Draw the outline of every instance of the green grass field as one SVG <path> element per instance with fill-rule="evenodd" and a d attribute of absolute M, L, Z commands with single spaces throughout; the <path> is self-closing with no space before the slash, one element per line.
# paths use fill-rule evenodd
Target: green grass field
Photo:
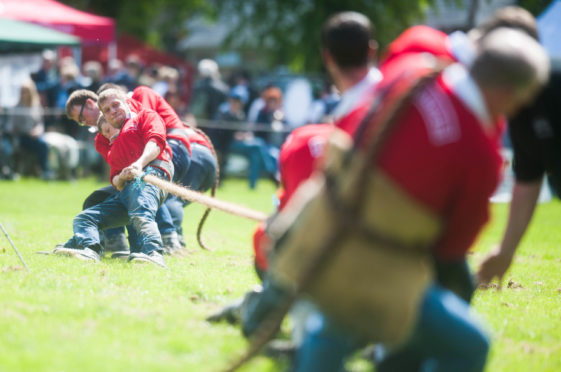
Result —
<path fill-rule="evenodd" d="M 84 198 L 95 189 L 105 185 L 86 179 L 75 183 L 49 183 L 24 179 L 16 182 L 0 181 L 0 220 L 29 266 L 29 273 L 24 270 L 6 238 L 0 236 L 0 371 L 51 371 L 62 372 L 85 371 L 219 371 L 243 352 L 247 345 L 238 328 L 225 324 L 211 325 L 204 320 L 209 314 L 238 297 L 259 281 L 253 272 L 251 236 L 255 223 L 216 211 L 212 213 L 204 232 L 205 240 L 217 250 L 208 253 L 199 249 L 193 236 L 203 209 L 199 206 L 187 207 L 184 227 L 191 254 L 182 258 L 167 257 L 168 271 L 149 265 L 134 265 L 107 258 L 97 265 L 63 257 L 39 255 L 34 252 L 50 249 L 72 236 L 72 218 L 80 211 Z M 561 207 L 557 201 L 540 206 L 533 223 L 520 248 L 515 265 L 505 278 L 518 284 L 510 288 L 477 292 L 473 306 L 490 327 L 493 343 L 487 371 L 561 371 L 561 229 Z M 219 197 L 268 213 L 272 211 L 273 185 L 263 180 L 256 191 L 249 191 L 246 183 L 239 180 L 228 180 L 218 192 Z M 480 238 L 470 259 L 474 267 L 501 236 L 507 209 L 506 205 L 493 205 L 493 220 Z M 243 371 L 281 371 L 284 367 L 265 357 L 258 357 L 245 367 Z M 373 371 L 367 362 L 354 361 L 351 370 Z"/>

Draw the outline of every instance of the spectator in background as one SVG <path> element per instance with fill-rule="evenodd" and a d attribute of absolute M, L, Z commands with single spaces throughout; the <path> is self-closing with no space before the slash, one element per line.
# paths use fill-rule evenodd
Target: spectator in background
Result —
<path fill-rule="evenodd" d="M 220 169 L 224 169 L 231 144 L 234 138 L 234 133 L 236 132 L 236 128 L 228 128 L 229 125 L 237 123 L 245 123 L 244 102 L 247 91 L 244 91 L 239 85 L 230 90 L 226 104 L 227 105 L 221 107 L 215 118 L 219 125 L 219 128 L 210 128 L 206 131 L 214 146 L 219 161 Z"/>
<path fill-rule="evenodd" d="M 40 97 L 41 103 L 44 107 L 55 107 L 57 98 L 56 92 L 59 79 L 56 67 L 56 53 L 51 50 L 45 50 L 42 54 L 42 64 L 40 70 L 32 75 L 32 78 L 36 86 Z"/>
<path fill-rule="evenodd" d="M 198 71 L 200 80 L 196 82 L 192 96 L 190 107 L 190 112 L 198 119 L 204 119 L 209 120 L 215 117 L 218 111 L 219 106 L 226 100 L 228 92 L 228 87 L 221 79 L 217 63 L 213 60 L 209 59 L 202 59 L 198 65 Z"/>
<path fill-rule="evenodd" d="M 261 91 L 259 97 L 255 98 L 251 103 L 248 110 L 247 116 L 248 120 L 250 123 L 254 123 L 257 121 L 257 117 L 260 111 L 264 106 L 265 105 L 264 94 L 269 88 L 273 87 L 274 86 L 270 83 L 269 82 Z"/>
<path fill-rule="evenodd" d="M 142 67 L 143 63 L 137 55 L 133 54 L 126 57 L 125 65 L 127 74 L 133 81 L 133 86 L 131 90 L 135 88 L 139 85 L 138 80 L 140 76 L 142 71 Z"/>
<path fill-rule="evenodd" d="M 74 91 L 82 88 L 81 84 L 77 80 L 79 73 L 79 68 L 75 63 L 73 57 L 66 57 L 61 61 L 60 72 L 60 81 L 58 90 L 57 95 L 57 102 L 56 107 L 60 108 L 64 108 L 67 100 L 70 94 Z"/>
<path fill-rule="evenodd" d="M 283 96 L 282 91 L 277 87 L 273 86 L 267 89 L 266 89 L 263 95 L 264 99 L 264 105 L 259 112 L 257 116 L 256 123 L 265 126 L 265 129 L 255 131 L 255 136 L 261 138 L 270 146 L 280 148 L 285 137 L 283 131 L 286 123 L 284 113 L 282 109 Z"/>
<path fill-rule="evenodd" d="M 158 70 L 158 80 L 152 85 L 152 89 L 156 92 L 161 96 L 164 97 L 169 90 L 177 91 L 177 84 L 179 77 L 179 73 L 175 68 L 168 66 L 161 66 Z"/>
<path fill-rule="evenodd" d="M 245 70 L 241 70 L 233 74 L 231 81 L 229 85 L 239 93 L 242 99 L 243 105 L 243 111 L 247 114 L 251 103 L 257 95 L 255 91 L 251 88 L 250 81 L 250 76 L 249 72 Z"/>
<path fill-rule="evenodd" d="M 66 57 L 61 60 L 60 67 L 60 80 L 57 92 L 57 101 L 56 108 L 65 109 L 67 99 L 75 90 L 82 89 L 81 85 L 78 81 L 79 69 L 72 57 Z M 56 114 L 56 123 L 53 123 L 59 131 L 69 135 L 75 138 L 83 137 L 85 136 L 84 129 L 76 126 L 64 115 L 60 115 Z"/>
<path fill-rule="evenodd" d="M 105 83 L 112 83 L 118 85 L 125 86 L 128 91 L 132 91 L 137 85 L 136 77 L 131 76 L 128 70 L 125 69 L 121 60 L 115 59 L 108 62 L 108 72 L 106 78 L 102 81 Z"/>
<path fill-rule="evenodd" d="M 261 125 L 262 128 L 253 132 L 237 132 L 230 147 L 230 151 L 241 154 L 247 157 L 249 161 L 249 184 L 251 189 L 254 189 L 260 176 L 264 173 L 277 184 L 277 164 L 280 144 L 282 143 L 282 138 L 276 136 L 282 129 L 284 116 L 281 109 L 282 103 L 282 93 L 279 88 L 271 86 L 263 92 L 263 97 L 265 104 L 259 112 L 257 123 Z"/>
<path fill-rule="evenodd" d="M 103 74 L 103 69 L 101 63 L 97 61 L 87 61 L 83 66 L 84 77 L 87 79 L 85 88 L 94 92 L 96 92 L 102 84 Z"/>
<path fill-rule="evenodd" d="M 20 99 L 15 109 L 14 115 L 12 115 L 11 128 L 16 137 L 20 147 L 25 150 L 31 152 L 34 156 L 40 169 L 40 177 L 44 179 L 51 179 L 53 176 L 48 163 L 48 146 L 43 137 L 44 130 L 43 115 L 43 111 L 35 84 L 32 80 L 27 80 L 22 85 L 20 91 Z"/>
<path fill-rule="evenodd" d="M 159 64 L 151 64 L 151 65 L 143 69 L 138 79 L 138 84 L 141 85 L 151 87 L 155 84 L 157 80 L 158 70 L 160 66 Z"/>
<path fill-rule="evenodd" d="M 185 121 L 183 118 L 187 115 L 187 109 L 185 103 L 181 99 L 179 92 L 175 89 L 171 89 L 173 90 L 168 90 L 164 96 L 164 98 L 174 110 L 181 119 Z"/>

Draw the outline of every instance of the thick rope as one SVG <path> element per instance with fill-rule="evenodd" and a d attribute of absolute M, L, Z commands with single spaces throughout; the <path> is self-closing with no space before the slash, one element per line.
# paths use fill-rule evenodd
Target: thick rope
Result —
<path fill-rule="evenodd" d="M 211 151 L 215 160 L 216 166 L 216 172 L 215 181 L 212 187 L 211 192 L 211 197 L 215 198 L 216 191 L 219 184 L 220 178 L 220 166 L 217 155 L 211 140 L 203 131 L 198 128 L 190 127 L 206 139 L 211 146 Z M 202 240 L 202 230 L 203 226 L 207 219 L 212 209 L 208 207 L 203 214 L 200 220 L 197 230 L 197 240 L 200 247 L 206 250 L 213 250 L 206 245 Z"/>
<path fill-rule="evenodd" d="M 210 208 L 217 209 L 230 214 L 259 222 L 263 222 L 268 218 L 267 214 L 257 211 L 232 203 L 220 200 L 214 198 L 195 191 L 160 178 L 150 174 L 144 174 L 143 172 L 139 172 L 135 175 L 146 182 L 154 185 L 169 193 L 186 200 L 204 205 Z"/>

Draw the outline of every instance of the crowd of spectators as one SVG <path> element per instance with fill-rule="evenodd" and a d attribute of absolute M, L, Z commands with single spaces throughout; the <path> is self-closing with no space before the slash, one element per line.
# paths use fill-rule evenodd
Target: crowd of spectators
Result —
<path fill-rule="evenodd" d="M 184 110 L 184 103 L 177 99 L 181 96 L 178 71 L 170 66 L 144 66 L 138 57 L 131 55 L 123 62 L 119 60 L 111 60 L 106 68 L 98 61 L 86 61 L 79 67 L 72 56 L 60 57 L 52 50 L 45 50 L 42 54 L 41 67 L 21 83 L 19 103 L 14 107 L 0 107 L 0 179 L 14 179 L 21 175 L 42 178 L 47 180 L 58 179 L 70 179 L 95 174 L 102 178 L 106 177 L 107 171 L 100 155 L 95 151 L 93 139 L 96 135 L 86 127 L 77 125 L 66 117 L 64 110 L 67 99 L 72 92 L 78 89 L 88 89 L 95 92 L 102 84 L 110 82 L 123 86 L 130 90 L 140 85 L 149 85 L 171 101 L 178 110 Z"/>
<path fill-rule="evenodd" d="M 287 115 L 293 108 L 285 104 L 283 91 L 279 83 L 269 82 L 260 87 L 252 82 L 248 73 L 244 71 L 235 72 L 227 81 L 222 80 L 217 63 L 209 59 L 202 59 L 198 65 L 199 79 L 195 85 L 189 109 L 190 113 L 196 118 L 199 126 L 208 134 L 214 145 L 222 170 L 222 178 L 227 175 L 229 155 L 234 154 L 247 158 L 247 174 L 250 188 L 255 188 L 259 179 L 264 176 L 278 184 L 278 157 L 280 147 L 290 132 L 297 126 L 312 123 L 320 123 L 329 121 L 328 117 L 338 101 L 338 94 L 327 85 L 316 90 L 305 121 L 292 123 L 287 120 Z"/>
<path fill-rule="evenodd" d="M 227 168 L 227 161 L 232 153 L 246 159 L 247 173 L 250 188 L 255 188 L 259 178 L 264 176 L 276 182 L 279 148 L 290 131 L 302 124 L 325 122 L 327 116 L 338 101 L 338 95 L 327 85 L 314 90 L 306 121 L 297 124 L 288 122 L 286 112 L 291 110 L 284 102 L 283 91 L 284 87 L 272 77 L 268 83 L 255 83 L 245 70 L 233 71 L 227 79 L 222 78 L 218 65 L 214 60 L 204 59 L 198 62 L 198 75 L 192 88 L 189 103 L 185 102 L 178 70 L 171 66 L 145 66 L 138 57 L 131 55 L 124 61 L 111 59 L 105 68 L 99 61 L 85 61 L 80 68 L 72 56 L 60 57 L 52 50 L 45 50 L 42 55 L 41 67 L 21 85 L 20 100 L 16 107 L 0 107 L 0 178 L 11 179 L 22 175 L 50 179 L 68 179 L 95 174 L 102 178 L 107 175 L 104 163 L 92 144 L 95 133 L 86 127 L 78 126 L 66 117 L 63 110 L 70 94 L 77 89 L 86 89 L 96 92 L 102 84 L 110 82 L 124 87 L 130 91 L 141 85 L 148 86 L 165 98 L 183 120 L 204 130 L 213 141 L 222 170 Z"/>

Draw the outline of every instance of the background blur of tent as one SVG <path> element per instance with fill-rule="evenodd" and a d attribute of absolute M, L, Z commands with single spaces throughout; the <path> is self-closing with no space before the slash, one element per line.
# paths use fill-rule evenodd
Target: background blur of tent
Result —
<path fill-rule="evenodd" d="M 35 51 L 41 51 L 46 48 L 51 48 L 61 46 L 76 46 L 80 45 L 80 40 L 73 36 L 40 26 L 11 19 L 0 18 L 0 53 L 15 53 Z"/>
<path fill-rule="evenodd" d="M 538 29 L 540 40 L 552 58 L 561 60 L 561 0 L 554 0 L 544 12 L 537 17 Z"/>
<path fill-rule="evenodd" d="M 193 68 L 180 58 L 158 51 L 129 36 L 123 36 L 116 40 L 115 22 L 113 19 L 92 14 L 79 10 L 53 0 L 0 0 L 0 17 L 10 18 L 42 25 L 78 37 L 81 41 L 82 46 L 81 53 L 65 48 L 59 49 L 60 56 L 73 55 L 79 67 L 85 61 L 94 60 L 99 61 L 106 68 L 110 60 L 118 58 L 123 61 L 131 54 L 135 54 L 147 65 L 158 63 L 173 66 L 179 70 L 182 88 L 183 99 L 187 101 L 193 77 Z"/>
<path fill-rule="evenodd" d="M 0 82 L 0 107 L 10 107 L 16 105 L 19 98 L 19 91 L 21 84 L 24 80 L 29 78 L 30 74 L 38 70 L 41 65 L 41 51 L 46 48 L 53 48 L 61 46 L 79 46 L 80 40 L 76 37 L 44 27 L 11 19 L 0 18 Z"/>
<path fill-rule="evenodd" d="M 106 50 L 110 58 L 115 56 L 115 21 L 111 18 L 99 16 L 81 11 L 53 0 L 0 0 L 0 17 L 14 19 L 32 23 L 47 27 L 62 32 L 76 36 L 81 40 L 83 53 L 86 53 L 89 48 L 97 49 L 101 48 Z M 81 65 L 81 57 L 75 53 L 76 62 Z"/>

